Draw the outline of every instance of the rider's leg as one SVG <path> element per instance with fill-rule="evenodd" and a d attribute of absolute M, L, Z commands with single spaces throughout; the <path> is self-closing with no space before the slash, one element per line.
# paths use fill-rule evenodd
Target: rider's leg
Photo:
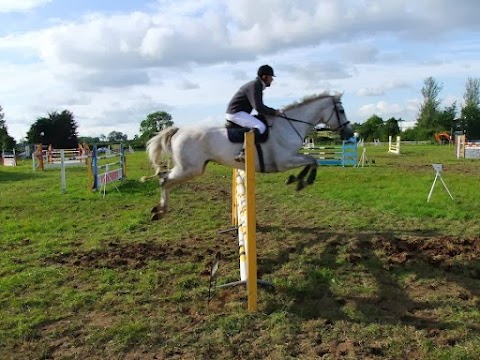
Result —
<path fill-rule="evenodd" d="M 242 127 L 248 128 L 253 129 L 251 128 L 256 128 L 259 130 L 260 134 L 263 134 L 266 130 L 266 126 L 258 119 L 252 115 L 246 112 L 242 111 L 239 112 L 234 114 L 226 114 L 226 119 Z"/>
<path fill-rule="evenodd" d="M 226 118 L 230 121 L 235 123 L 240 126 L 249 128 L 254 130 L 261 134 L 262 134 L 266 131 L 266 127 L 264 123 L 259 120 L 255 117 L 247 113 L 242 111 L 235 114 L 227 114 Z M 240 162 L 245 162 L 245 151 L 243 147 L 239 154 L 235 157 L 235 161 Z"/>

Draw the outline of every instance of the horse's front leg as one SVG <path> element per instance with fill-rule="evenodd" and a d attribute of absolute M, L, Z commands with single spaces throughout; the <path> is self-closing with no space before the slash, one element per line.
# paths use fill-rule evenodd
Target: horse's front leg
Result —
<path fill-rule="evenodd" d="M 280 171 L 284 171 L 293 168 L 304 166 L 302 170 L 296 177 L 292 175 L 287 179 L 287 184 L 290 184 L 294 182 L 297 182 L 296 190 L 298 191 L 303 189 L 307 185 L 311 184 L 315 181 L 318 164 L 316 159 L 309 155 L 302 154 L 298 154 L 293 157 L 288 159 L 278 166 Z M 308 173 L 309 175 L 306 181 L 304 180 Z"/>
<path fill-rule="evenodd" d="M 312 167 L 307 179 L 306 183 L 308 184 L 306 185 L 310 185 L 314 183 L 316 179 L 317 171 L 317 167 Z"/>
<path fill-rule="evenodd" d="M 311 167 L 311 165 L 308 165 L 304 167 L 297 176 L 291 175 L 287 178 L 286 183 L 287 185 L 291 184 L 295 182 L 299 182 L 303 181 L 303 180 L 309 171 Z"/>

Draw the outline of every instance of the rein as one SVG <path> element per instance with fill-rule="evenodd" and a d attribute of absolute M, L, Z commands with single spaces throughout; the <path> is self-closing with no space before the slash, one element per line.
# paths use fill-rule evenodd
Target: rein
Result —
<path fill-rule="evenodd" d="M 289 123 L 293 129 L 303 142 L 303 138 L 298 131 L 293 125 L 292 122 L 297 122 L 306 124 L 312 127 L 316 125 L 305 121 L 292 118 L 289 117 L 285 115 L 280 115 L 280 117 L 285 119 L 289 121 Z"/>
<path fill-rule="evenodd" d="M 337 131 L 344 128 L 346 126 L 351 122 L 348 121 L 342 124 L 340 124 L 340 117 L 337 106 L 336 105 L 335 99 L 332 98 L 334 105 L 334 109 L 331 113 L 326 123 L 327 124 L 329 123 L 331 119 L 334 114 L 335 113 L 337 117 L 337 123 L 340 125 L 333 129 L 331 130 L 333 131 Z M 310 126 L 314 127 L 316 124 L 309 123 L 309 122 L 289 117 L 285 115 L 280 115 L 279 117 L 283 118 L 289 121 L 289 123 L 300 138 L 303 140 L 302 136 L 299 133 L 297 129 L 293 126 L 292 122 L 297 122 L 309 125 Z"/>

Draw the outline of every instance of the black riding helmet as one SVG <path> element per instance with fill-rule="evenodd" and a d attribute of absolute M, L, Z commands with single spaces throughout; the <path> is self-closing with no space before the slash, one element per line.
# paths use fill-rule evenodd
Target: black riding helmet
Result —
<path fill-rule="evenodd" d="M 263 65 L 261 66 L 260 66 L 257 72 L 257 74 L 260 78 L 261 77 L 264 75 L 276 76 L 274 75 L 274 71 L 272 67 L 268 65 Z"/>

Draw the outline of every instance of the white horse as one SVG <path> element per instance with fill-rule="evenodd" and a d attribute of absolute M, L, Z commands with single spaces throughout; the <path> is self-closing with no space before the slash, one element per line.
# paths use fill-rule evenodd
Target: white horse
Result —
<path fill-rule="evenodd" d="M 244 144 L 230 142 L 226 127 L 172 127 L 166 128 L 148 141 L 147 146 L 148 157 L 155 170 L 155 174 L 147 177 L 142 177 L 141 181 L 159 176 L 160 180 L 161 195 L 159 204 L 152 209 L 152 220 L 159 220 L 168 210 L 168 203 L 169 191 L 174 187 L 203 173 L 208 162 L 213 161 L 234 168 L 244 169 L 244 164 L 233 160 Z M 311 129 L 319 123 L 323 123 L 339 134 L 343 140 L 352 138 L 353 132 L 341 102 L 341 95 L 330 95 L 322 94 L 306 98 L 301 102 L 290 105 L 284 108 L 285 117 L 266 116 L 270 132 L 267 141 L 261 144 L 263 155 L 264 169 L 261 169 L 257 153 L 256 171 L 273 172 L 281 172 L 302 166 L 306 167 L 296 177 L 291 175 L 286 184 L 297 182 L 297 190 L 301 189 L 315 180 L 318 163 L 314 157 L 299 153 L 305 137 Z M 171 154 L 174 166 L 170 171 L 164 170 L 162 153 Z"/>

